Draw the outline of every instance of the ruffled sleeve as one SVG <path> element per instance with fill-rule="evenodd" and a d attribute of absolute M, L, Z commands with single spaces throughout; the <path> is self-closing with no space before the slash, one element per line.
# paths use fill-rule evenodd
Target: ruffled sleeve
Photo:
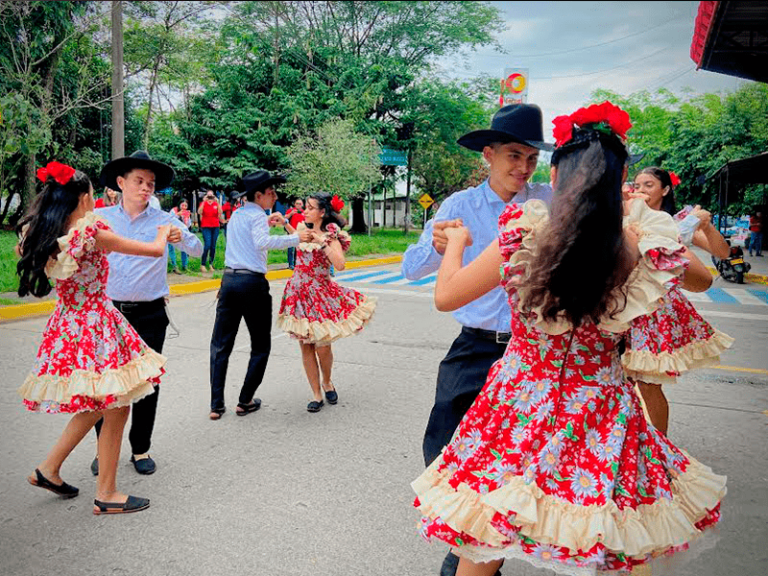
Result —
<path fill-rule="evenodd" d="M 348 233 L 344 231 L 342 231 L 338 225 L 331 223 L 326 227 L 325 245 L 330 245 L 334 240 L 338 240 L 344 253 L 347 252 L 351 245 L 351 239 Z"/>
<path fill-rule="evenodd" d="M 622 289 L 626 296 L 626 304 L 622 311 L 602 321 L 600 327 L 611 332 L 625 332 L 629 327 L 629 323 L 634 319 L 654 311 L 658 306 L 661 297 L 678 284 L 689 262 L 683 255 L 685 248 L 678 241 L 678 228 L 671 216 L 664 212 L 653 210 L 642 201 L 636 201 L 631 204 L 630 212 L 624 219 L 624 228 L 632 230 L 638 237 L 639 261 Z"/>
<path fill-rule="evenodd" d="M 517 279 L 524 271 L 524 266 L 530 259 L 536 229 L 548 221 L 548 208 L 542 200 L 531 200 L 521 205 L 517 204 L 511 204 L 507 206 L 499 219 L 499 248 L 504 261 L 500 271 L 503 285 L 508 292 L 515 290 L 518 284 L 512 280 Z"/>
<path fill-rule="evenodd" d="M 79 219 L 66 235 L 58 238 L 59 252 L 55 258 L 51 258 L 46 267 L 46 275 L 51 279 L 63 280 L 72 276 L 79 268 L 78 262 L 84 254 L 91 251 L 95 246 L 95 237 L 98 230 L 110 230 L 108 223 L 102 218 L 89 211 L 85 216 Z"/>

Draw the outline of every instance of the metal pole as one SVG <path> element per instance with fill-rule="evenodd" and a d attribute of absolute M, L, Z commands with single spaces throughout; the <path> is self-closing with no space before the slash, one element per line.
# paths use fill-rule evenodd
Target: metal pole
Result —
<path fill-rule="evenodd" d="M 368 236 L 370 237 L 372 232 L 371 231 L 373 225 L 372 206 L 372 185 L 369 185 L 368 198 L 368 221 L 369 219 L 367 230 L 368 228 Z"/>
<path fill-rule="evenodd" d="M 410 205 L 411 183 L 411 175 L 412 153 L 412 146 L 409 145 L 407 161 L 407 182 L 406 197 L 405 212 L 404 233 L 407 234 L 410 228 Z"/>
<path fill-rule="evenodd" d="M 111 8 L 112 38 L 111 52 L 112 56 L 112 140 L 111 144 L 112 159 L 120 158 L 125 156 L 124 132 L 123 63 L 123 37 L 122 14 L 122 1 L 113 0 Z"/>

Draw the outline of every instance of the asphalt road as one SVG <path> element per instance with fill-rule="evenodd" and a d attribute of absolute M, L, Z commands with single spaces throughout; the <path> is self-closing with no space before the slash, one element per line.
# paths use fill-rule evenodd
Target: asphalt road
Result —
<path fill-rule="evenodd" d="M 264 383 L 257 393 L 264 403 L 261 411 L 239 419 L 233 411 L 249 354 L 244 324 L 231 359 L 227 398 L 230 411 L 218 422 L 208 421 L 208 347 L 214 316 L 214 292 L 171 299 L 171 313 L 182 334 L 167 340 L 168 374 L 164 377 L 152 454 L 159 466 L 156 474 L 146 477 L 134 473 L 125 439 L 118 480 L 123 491 L 152 499 L 150 510 L 121 517 L 94 517 L 90 511 L 95 482 L 88 468 L 95 451 L 95 438 L 90 435 L 66 462 L 61 475 L 82 490 L 79 497 L 65 502 L 25 482 L 60 433 L 68 417 L 25 413 L 16 392 L 32 363 L 45 321 L 39 318 L 0 325 L 0 360 L 4 375 L 0 398 L 0 570 L 2 576 L 163 575 L 208 576 L 212 574 L 289 576 L 436 575 L 446 548 L 423 542 L 416 533 L 417 512 L 411 507 L 413 497 L 409 484 L 422 471 L 421 438 L 433 398 L 437 366 L 459 329 L 450 316 L 433 310 L 429 283 L 420 286 L 398 281 L 375 284 L 364 279 L 353 284 L 380 299 L 374 322 L 362 334 L 333 345 L 336 358 L 334 379 L 341 401 L 313 415 L 304 410 L 311 395 L 302 370 L 298 344 L 273 331 L 273 350 Z M 675 573 L 679 576 L 763 575 L 768 557 L 768 444 L 765 439 L 768 416 L 768 307 L 747 299 L 751 304 L 698 303 L 699 308 L 716 326 L 737 338 L 735 347 L 721 358 L 725 367 L 687 375 L 666 390 L 671 403 L 671 439 L 729 480 L 718 544 Z M 526 576 L 542 572 L 508 569 L 502 573 Z M 272 283 L 276 309 L 283 283 Z"/>

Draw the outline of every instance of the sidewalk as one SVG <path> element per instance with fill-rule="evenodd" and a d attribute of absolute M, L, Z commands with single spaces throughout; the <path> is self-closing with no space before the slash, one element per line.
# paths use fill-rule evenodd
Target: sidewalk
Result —
<path fill-rule="evenodd" d="M 0 297 L 18 301 L 19 304 L 0 306 L 0 322 L 5 322 L 33 316 L 49 314 L 55 307 L 56 297 L 55 290 L 46 297 L 41 299 L 31 296 L 20 298 L 14 293 L 2 293 Z M 193 294 L 210 291 L 217 290 L 221 283 L 221 278 L 215 278 L 203 276 L 191 276 L 168 273 L 168 281 L 171 297 Z M 368 255 L 362 259 L 346 261 L 346 269 L 396 263 L 402 261 L 402 254 L 388 255 Z M 289 278 L 293 272 L 283 263 L 268 266 L 267 280 L 271 281 Z"/>

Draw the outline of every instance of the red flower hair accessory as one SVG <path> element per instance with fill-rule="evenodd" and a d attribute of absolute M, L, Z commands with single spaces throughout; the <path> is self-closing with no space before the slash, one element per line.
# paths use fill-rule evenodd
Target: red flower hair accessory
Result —
<path fill-rule="evenodd" d="M 556 143 L 556 147 L 560 147 L 572 139 L 572 133 L 574 126 L 583 128 L 590 124 L 593 129 L 606 133 L 612 133 L 619 137 L 622 141 L 626 141 L 626 133 L 632 126 L 629 116 L 625 111 L 609 102 L 606 101 L 600 104 L 594 104 L 586 108 L 581 108 L 569 116 L 559 116 L 552 121 L 555 126 L 553 133 Z"/>
<path fill-rule="evenodd" d="M 39 168 L 36 173 L 37 177 L 43 182 L 46 182 L 48 177 L 52 177 L 55 181 L 61 185 L 64 185 L 68 183 L 76 172 L 73 167 L 55 161 L 50 162 L 44 167 Z"/>
<path fill-rule="evenodd" d="M 679 185 L 681 181 L 680 179 L 674 172 L 670 171 L 669 174 L 672 186 L 675 187 Z"/>
<path fill-rule="evenodd" d="M 345 205 L 343 201 L 336 195 L 334 195 L 331 200 L 330 203 L 331 207 L 335 212 L 339 213 L 343 209 Z"/>

